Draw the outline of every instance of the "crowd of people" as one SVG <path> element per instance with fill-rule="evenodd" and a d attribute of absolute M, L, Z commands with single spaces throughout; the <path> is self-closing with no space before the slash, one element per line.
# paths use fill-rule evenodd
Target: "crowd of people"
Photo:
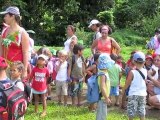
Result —
<path fill-rule="evenodd" d="M 82 104 L 82 99 L 83 85 L 88 83 L 89 78 L 100 73 L 104 73 L 97 76 L 100 97 L 98 101 L 94 103 L 89 103 L 88 107 L 91 112 L 96 111 L 96 120 L 106 120 L 107 116 L 107 106 L 115 105 L 127 110 L 127 114 L 130 120 L 132 120 L 137 112 L 141 120 L 144 120 L 146 112 L 145 108 L 147 103 L 150 107 L 150 109 L 155 108 L 160 109 L 160 74 L 159 69 L 160 65 L 159 42 L 159 35 L 154 36 L 156 42 L 155 47 L 155 54 L 151 55 L 146 55 L 142 52 L 138 50 L 132 52 L 129 59 L 126 64 L 120 55 L 121 48 L 114 38 L 110 37 L 112 30 L 108 25 L 102 24 L 97 20 L 95 19 L 91 21 L 88 27 L 90 29 L 94 32 L 91 48 L 92 55 L 87 58 L 84 58 L 84 49 L 83 45 L 78 44 L 78 38 L 76 35 L 76 28 L 72 25 L 68 25 L 66 29 L 67 39 L 64 43 L 64 47 L 56 52 L 44 46 L 40 47 L 37 51 L 33 49 L 33 41 L 24 28 L 20 27 L 20 12 L 17 7 L 11 6 L 6 9 L 5 11 L 0 13 L 4 15 L 4 21 L 6 25 L 1 33 L 0 52 L 0 82 L 5 86 L 12 82 L 16 86 L 23 91 L 25 90 L 22 82 L 25 78 L 30 85 L 34 100 L 34 112 L 37 113 L 39 101 L 41 100 L 43 107 L 41 117 L 47 116 L 47 100 L 51 100 L 51 84 L 54 84 L 56 88 L 56 93 L 58 100 L 58 104 L 68 105 L 68 98 L 71 97 L 73 107 L 74 105 L 81 106 Z M 126 75 L 126 81 L 124 87 L 120 86 L 120 82 L 122 75 Z M 120 93 L 120 89 L 122 89 L 122 100 L 119 99 Z M 18 120 L 23 120 L 25 116 L 21 116 Z M 0 99 L 0 105 L 4 105 L 3 104 Z M 156 31 L 156 34 L 160 34 L 160 32 Z M 3 97 L 1 93 L 1 100 Z M 112 98 L 115 97 L 115 100 Z"/>

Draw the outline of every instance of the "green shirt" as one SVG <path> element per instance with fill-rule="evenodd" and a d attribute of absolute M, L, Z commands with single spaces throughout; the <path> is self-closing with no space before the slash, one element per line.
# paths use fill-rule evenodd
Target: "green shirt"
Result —
<path fill-rule="evenodd" d="M 119 76 L 121 71 L 122 71 L 120 66 L 118 64 L 114 64 L 114 66 L 109 69 L 108 68 L 109 79 L 110 77 L 111 86 L 118 86 L 119 84 L 119 80 L 120 80 Z"/>

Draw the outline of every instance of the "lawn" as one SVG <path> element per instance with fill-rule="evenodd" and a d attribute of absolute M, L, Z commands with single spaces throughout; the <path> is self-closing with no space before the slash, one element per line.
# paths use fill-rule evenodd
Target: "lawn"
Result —
<path fill-rule="evenodd" d="M 47 111 L 47 116 L 43 118 L 40 118 L 40 113 L 42 110 L 42 105 L 40 105 L 40 112 L 37 114 L 34 113 L 34 106 L 32 105 L 30 105 L 27 112 L 25 116 L 25 120 L 95 120 L 95 113 L 89 112 L 86 103 L 85 105 L 78 108 L 79 107 L 67 106 L 67 107 L 60 105 L 59 106 L 55 100 L 54 100 L 50 102 L 48 102 Z M 108 120 L 127 120 L 127 118 L 126 111 L 122 110 L 119 108 L 112 107 L 108 109 Z M 121 55 L 123 56 L 124 60 L 124 61 L 128 61 L 126 60 L 129 59 L 129 54 L 130 56 L 131 51 L 136 50 L 142 50 L 142 47 L 138 46 L 127 47 L 123 46 L 122 45 L 122 50 Z M 160 120 L 158 116 L 159 116 L 158 113 L 160 111 L 155 111 L 156 110 L 152 111 L 147 111 L 147 113 L 146 120 Z M 90 49 L 88 48 L 89 49 L 85 49 L 84 53 L 85 57 L 91 55 Z M 122 82 L 124 85 L 124 78 L 123 76 Z M 55 48 L 53 49 L 61 49 L 59 48 L 53 47 Z M 138 120 L 138 118 L 134 119 L 137 120 Z M 51 47 L 50 48 L 51 50 Z M 55 93 L 55 90 L 54 91 Z"/>

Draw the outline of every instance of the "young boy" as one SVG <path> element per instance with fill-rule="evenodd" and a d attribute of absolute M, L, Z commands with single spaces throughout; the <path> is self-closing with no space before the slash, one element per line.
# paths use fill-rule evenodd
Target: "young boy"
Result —
<path fill-rule="evenodd" d="M 119 87 L 120 81 L 122 74 L 122 70 L 120 66 L 116 63 L 117 59 L 117 56 L 113 54 L 110 55 L 111 59 L 115 61 L 115 65 L 114 63 L 113 67 L 109 68 L 108 71 L 109 76 L 111 84 L 110 94 L 110 98 L 113 96 L 115 96 L 115 106 L 119 106 Z"/>
<path fill-rule="evenodd" d="M 82 87 L 84 79 L 85 71 L 85 66 L 84 59 L 82 55 L 83 55 L 83 51 L 84 47 L 80 45 L 75 45 L 73 49 L 73 51 L 74 55 L 72 56 L 71 57 L 69 60 L 68 76 L 72 77 L 71 78 L 71 82 L 69 86 L 70 91 L 69 91 L 72 98 L 72 105 L 75 105 L 75 98 L 77 95 L 78 100 L 78 104 L 76 105 L 80 106 L 81 105 L 80 101 L 81 103 L 81 99 Z"/>
<path fill-rule="evenodd" d="M 146 89 L 147 91 L 146 86 L 145 80 L 147 77 L 147 70 L 143 68 L 145 63 L 145 57 L 144 53 L 140 52 L 136 52 L 133 56 L 134 64 L 135 62 L 136 69 L 130 71 L 127 78 L 124 89 L 123 93 L 129 86 L 128 98 L 127 111 L 129 119 L 129 120 L 133 120 L 133 117 L 138 113 L 140 120 L 144 120 L 145 118 L 146 110 L 145 112 L 146 96 L 147 94 Z"/>
<path fill-rule="evenodd" d="M 8 66 L 7 62 L 6 61 L 3 57 L 0 56 L 0 84 L 4 84 L 2 85 L 7 88 L 7 86 L 10 86 L 10 82 L 11 83 L 8 77 L 7 78 L 6 70 Z M 4 103 L 3 105 L 2 100 L 3 97 L 1 91 L 0 93 L 0 108 L 3 107 Z M 5 116 L 5 114 L 1 113 L 0 114 L 0 120 L 2 120 Z"/>
<path fill-rule="evenodd" d="M 10 78 L 11 76 L 12 84 L 13 84 L 17 87 L 23 91 L 24 91 L 24 86 L 21 80 L 21 78 L 24 67 L 23 63 L 20 61 L 15 61 L 17 62 L 13 62 L 10 66 Z M 23 116 L 18 119 L 19 120 L 24 120 L 24 116 Z"/>
<path fill-rule="evenodd" d="M 67 103 L 68 87 L 67 79 L 68 77 L 68 68 L 67 70 L 68 66 L 68 62 L 66 61 L 68 53 L 66 52 L 68 51 L 62 50 L 60 51 L 59 52 L 59 60 L 57 60 L 56 64 L 55 62 L 56 66 L 56 73 L 57 71 L 56 80 L 56 91 L 58 98 L 58 103 L 61 103 L 61 97 L 63 94 L 64 98 L 64 104 L 66 107 Z"/>
<path fill-rule="evenodd" d="M 99 93 L 101 93 L 100 99 L 99 100 L 97 104 L 97 109 L 96 120 L 106 120 L 107 114 L 107 105 L 110 105 L 111 102 L 109 97 L 110 91 L 110 81 L 108 73 L 108 69 L 112 67 L 114 65 L 114 61 L 112 60 L 108 54 L 104 53 L 103 53 L 99 56 L 98 61 L 98 65 L 99 71 L 97 71 L 103 73 L 106 75 L 102 75 L 98 77 L 98 81 L 99 89 L 100 89 Z"/>

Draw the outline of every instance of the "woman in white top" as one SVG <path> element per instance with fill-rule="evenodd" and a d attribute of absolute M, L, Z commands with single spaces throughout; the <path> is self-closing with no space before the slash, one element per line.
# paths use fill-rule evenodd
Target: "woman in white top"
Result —
<path fill-rule="evenodd" d="M 64 50 L 68 52 L 68 53 L 72 53 L 73 48 L 76 43 L 77 45 L 77 37 L 75 36 L 76 28 L 74 26 L 70 25 L 68 25 L 66 30 L 67 34 L 67 39 L 64 44 Z"/>

